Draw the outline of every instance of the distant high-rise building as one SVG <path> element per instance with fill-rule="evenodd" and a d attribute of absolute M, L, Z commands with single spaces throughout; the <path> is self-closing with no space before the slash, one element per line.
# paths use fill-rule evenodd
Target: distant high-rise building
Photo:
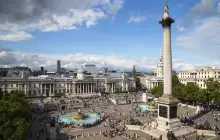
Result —
<path fill-rule="evenodd" d="M 94 74 L 97 73 L 97 67 L 93 64 L 86 64 L 84 67 L 85 71 L 88 73 Z"/>
<path fill-rule="evenodd" d="M 60 73 L 61 71 L 61 63 L 59 59 L 57 62 L 57 73 Z"/>
<path fill-rule="evenodd" d="M 44 72 L 44 67 L 41 67 L 41 75 L 45 75 L 44 74 L 45 70 Z"/>

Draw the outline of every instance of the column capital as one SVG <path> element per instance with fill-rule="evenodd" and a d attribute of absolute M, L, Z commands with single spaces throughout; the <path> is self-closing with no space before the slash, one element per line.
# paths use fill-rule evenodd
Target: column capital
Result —
<path fill-rule="evenodd" d="M 164 19 L 163 17 L 159 22 L 158 20 L 159 24 L 160 24 L 164 27 L 162 28 L 167 28 L 165 27 L 171 28 L 171 24 L 175 22 L 175 20 L 169 17 Z"/>

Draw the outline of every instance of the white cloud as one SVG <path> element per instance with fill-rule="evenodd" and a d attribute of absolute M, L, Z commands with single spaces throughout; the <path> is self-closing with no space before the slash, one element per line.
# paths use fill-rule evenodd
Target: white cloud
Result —
<path fill-rule="evenodd" d="M 195 55 L 199 55 L 203 57 L 208 57 L 212 59 L 219 59 L 220 57 L 219 53 L 220 51 L 220 42 L 219 38 L 220 30 L 220 13 L 219 9 L 220 1 L 218 0 L 201 0 L 201 2 L 192 7 L 192 8 L 187 15 L 183 20 L 181 24 L 176 27 L 183 33 L 181 35 L 177 36 L 176 41 L 177 45 L 181 47 L 185 48 L 185 50 Z"/>
<path fill-rule="evenodd" d="M 56 55 L 39 54 L 33 53 L 29 53 L 10 51 L 4 51 L 4 50 L 0 52 L 0 66 L 2 67 L 23 66 L 27 66 L 33 69 L 34 70 L 38 69 L 39 70 L 41 66 L 45 67 L 47 70 L 51 71 L 56 70 L 56 62 L 58 59 L 61 60 L 62 66 L 69 69 L 73 69 L 78 67 L 82 64 L 94 64 L 98 67 L 100 68 L 106 66 L 110 68 L 110 69 L 131 70 L 133 65 L 135 65 L 138 70 L 147 71 L 151 71 L 155 69 L 157 65 L 158 61 L 158 58 L 137 57 L 114 55 L 102 55 L 84 54 L 76 53 L 78 54 Z M 182 60 L 178 60 L 174 59 L 173 62 L 173 69 L 178 71 L 181 70 L 189 70 L 194 68 L 195 66 L 191 64 L 187 63 Z M 220 66 L 220 63 L 214 63 L 213 66 Z"/>
<path fill-rule="evenodd" d="M 194 28 L 183 34 L 177 37 L 177 45 L 178 45 L 187 49 L 188 51 L 197 55 L 202 55 L 200 56 L 218 59 L 220 58 L 219 51 L 220 53 L 220 41 L 219 37 L 220 31 L 220 17 L 210 17 L 212 18 L 208 18 L 202 21 L 202 23 L 198 25 Z"/>
<path fill-rule="evenodd" d="M 182 7 L 182 4 L 178 4 L 175 6 L 179 7 Z"/>
<path fill-rule="evenodd" d="M 185 28 L 178 25 L 177 28 L 180 32 L 183 32 Z"/>
<path fill-rule="evenodd" d="M 139 23 L 145 20 L 146 20 L 146 16 L 131 16 L 128 21 L 128 23 Z"/>
<path fill-rule="evenodd" d="M 209 17 L 218 15 L 220 11 L 219 8 L 220 10 L 220 1 L 218 0 L 200 0 L 200 2 L 194 5 L 186 16 L 181 23 L 180 26 L 186 28 L 190 27 L 190 26 L 196 22 L 201 21 L 199 20 L 204 20 L 205 18 L 209 18 Z"/>
<path fill-rule="evenodd" d="M 19 32 L 15 32 L 11 33 L 0 34 L 0 40 L 9 41 L 18 41 L 32 38 L 32 35 L 26 32 L 20 31 Z"/>
<path fill-rule="evenodd" d="M 22 37 L 16 41 L 23 40 L 31 37 L 31 35 L 29 33 L 34 30 L 38 30 L 40 31 L 47 32 L 65 30 L 73 30 L 85 25 L 88 28 L 97 24 L 100 19 L 104 19 L 106 17 L 112 16 L 114 17 L 117 12 L 123 7 L 124 0 L 62 0 L 62 2 L 59 0 L 49 0 L 44 2 L 36 0 L 28 1 L 24 0 L 20 0 L 19 4 L 16 5 L 12 0 L 2 1 L 0 8 L 1 13 L 0 14 L 1 19 L 0 24 L 0 32 L 3 32 L 2 36 L 8 34 L 11 36 L 15 36 L 19 33 L 25 33 L 30 36 L 26 38 Z M 12 38 L 12 42 L 17 40 Z M 10 38 L 7 38 L 7 41 L 10 41 Z M 6 7 L 9 6 L 7 9 L 1 7 Z"/>

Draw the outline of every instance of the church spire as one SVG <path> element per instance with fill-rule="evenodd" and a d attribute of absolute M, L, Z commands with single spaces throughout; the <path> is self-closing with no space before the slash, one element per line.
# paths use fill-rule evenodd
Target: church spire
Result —
<path fill-rule="evenodd" d="M 160 48 L 160 58 L 162 58 L 162 48 Z"/>

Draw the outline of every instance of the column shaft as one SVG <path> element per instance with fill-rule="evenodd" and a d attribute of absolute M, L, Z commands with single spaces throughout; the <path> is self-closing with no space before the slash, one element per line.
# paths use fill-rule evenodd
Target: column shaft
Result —
<path fill-rule="evenodd" d="M 54 83 L 53 86 L 53 92 L 55 95 L 55 84 L 57 83 Z"/>
<path fill-rule="evenodd" d="M 41 86 L 41 91 L 40 91 L 42 94 L 43 90 L 42 92 L 43 86 L 42 82 L 40 86 Z M 26 86 L 25 87 L 26 89 Z"/>
<path fill-rule="evenodd" d="M 92 94 L 92 84 L 90 84 L 91 88 L 90 86 L 90 91 Z"/>
<path fill-rule="evenodd" d="M 47 89 L 45 88 L 47 87 L 45 83 L 44 85 L 44 90 L 45 94 Z"/>
<path fill-rule="evenodd" d="M 52 87 L 50 83 L 50 95 L 52 91 Z"/>
<path fill-rule="evenodd" d="M 164 41 L 163 39 L 164 47 L 164 96 L 172 96 L 172 64 L 171 47 L 171 35 L 170 28 L 168 27 L 164 27 L 163 30 L 163 37 Z"/>

